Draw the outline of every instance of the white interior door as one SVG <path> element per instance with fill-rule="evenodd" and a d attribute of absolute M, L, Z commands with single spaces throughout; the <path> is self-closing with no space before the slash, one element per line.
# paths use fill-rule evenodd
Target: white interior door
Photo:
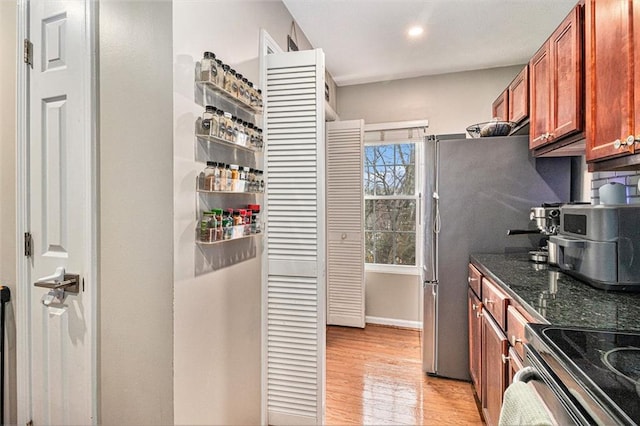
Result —
<path fill-rule="evenodd" d="M 265 103 L 266 141 L 265 163 L 266 175 L 266 248 L 264 256 L 263 287 L 263 322 L 264 332 L 263 385 L 264 423 L 272 425 L 300 425 L 323 424 L 324 417 L 325 347 L 325 205 L 323 172 L 325 168 L 324 131 L 324 55 L 320 49 L 305 51 L 266 55 L 266 99 Z"/>
<path fill-rule="evenodd" d="M 364 120 L 334 121 L 326 124 L 327 158 L 326 164 L 327 198 L 326 210 L 327 224 L 327 325 L 347 326 L 365 328 L 364 245 L 363 227 L 364 223 L 363 179 L 363 161 Z"/>
<path fill-rule="evenodd" d="M 54 424 L 91 424 L 96 422 L 94 302 L 95 280 L 95 195 L 93 174 L 95 170 L 93 144 L 92 50 L 90 0 L 52 1 L 32 0 L 28 3 L 29 37 L 33 45 L 32 66 L 28 69 L 27 152 L 25 161 L 26 173 L 26 231 L 32 235 L 31 257 L 23 271 L 21 284 L 27 288 L 28 324 L 22 323 L 21 333 L 25 333 L 27 363 L 20 365 L 27 378 L 26 389 L 21 390 L 20 413 L 35 425 Z M 41 286 L 59 284 L 63 277 L 49 277 L 62 267 L 68 274 L 77 274 L 78 289 L 72 293 L 69 288 L 55 290 Z"/>

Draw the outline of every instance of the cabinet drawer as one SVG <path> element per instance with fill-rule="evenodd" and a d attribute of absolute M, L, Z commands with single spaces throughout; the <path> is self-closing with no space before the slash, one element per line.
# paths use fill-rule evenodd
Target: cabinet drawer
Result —
<path fill-rule="evenodd" d="M 496 285 L 486 278 L 482 278 L 482 300 L 484 308 L 491 313 L 497 324 L 504 330 L 506 329 L 506 308 L 509 300 L 507 295 L 501 290 Z"/>
<path fill-rule="evenodd" d="M 473 265 L 469 264 L 468 267 L 468 279 L 469 287 L 471 288 L 478 298 L 481 298 L 481 283 L 482 275 Z"/>
<path fill-rule="evenodd" d="M 511 345 L 523 360 L 524 358 L 524 344 L 526 343 L 525 336 L 525 326 L 528 321 L 514 306 L 507 306 L 507 337 Z"/>

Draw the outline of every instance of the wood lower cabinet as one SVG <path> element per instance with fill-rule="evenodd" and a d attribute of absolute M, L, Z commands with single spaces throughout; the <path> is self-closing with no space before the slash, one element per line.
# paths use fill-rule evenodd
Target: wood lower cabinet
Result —
<path fill-rule="evenodd" d="M 508 89 L 505 89 L 496 100 L 492 103 L 492 118 L 496 118 L 503 121 L 508 121 L 509 115 L 508 107 L 509 103 L 508 96 Z"/>
<path fill-rule="evenodd" d="M 525 324 L 532 321 L 531 316 L 498 285 L 470 264 L 468 269 L 469 277 L 468 300 L 469 350 L 469 368 L 473 386 L 480 401 L 485 422 L 489 425 L 497 425 L 502 404 L 503 395 L 513 376 L 522 367 L 524 355 L 525 333 Z"/>
<path fill-rule="evenodd" d="M 479 399 L 482 400 L 481 371 L 481 350 L 482 344 L 481 339 L 482 317 L 482 305 L 479 298 L 474 292 L 472 288 L 468 289 L 468 315 L 469 337 L 469 370 L 473 386 Z"/>
<path fill-rule="evenodd" d="M 583 107 L 584 103 L 583 66 L 583 32 L 582 5 L 577 5 L 530 61 L 529 66 L 530 114 L 530 148 L 534 149 L 557 142 L 570 135 L 582 132 L 584 125 Z"/>
<path fill-rule="evenodd" d="M 621 157 L 634 156 L 629 164 L 640 164 L 640 156 L 634 154 L 640 152 L 640 148 L 636 142 L 640 137 L 640 41 L 640 26 L 634 24 L 640 22 L 640 0 L 587 0 L 585 6 L 585 48 L 586 74 L 586 158 L 589 163 Z M 626 161 L 618 161 L 623 167 Z"/>
<path fill-rule="evenodd" d="M 507 371 L 508 341 L 503 331 L 487 312 L 483 308 L 482 323 L 482 353 L 481 358 L 482 407 L 483 413 L 485 420 L 488 425 L 497 425 L 502 404 L 503 395 L 507 385 Z"/>

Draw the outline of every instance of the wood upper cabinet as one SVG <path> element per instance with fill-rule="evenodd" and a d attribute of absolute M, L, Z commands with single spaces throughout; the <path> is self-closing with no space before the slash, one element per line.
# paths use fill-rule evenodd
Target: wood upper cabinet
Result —
<path fill-rule="evenodd" d="M 565 137 L 582 131 L 584 126 L 583 107 L 584 103 L 583 68 L 583 34 L 582 5 L 577 5 L 531 60 L 529 64 L 530 116 L 530 148 L 533 149 L 559 140 Z"/>
<path fill-rule="evenodd" d="M 505 89 L 496 100 L 492 103 L 492 118 L 497 118 L 503 121 L 508 121 L 509 115 L 508 107 L 509 105 L 508 93 L 509 93 L 508 89 Z"/>
<path fill-rule="evenodd" d="M 515 78 L 508 87 L 508 120 L 514 122 L 518 123 L 528 117 L 529 111 L 529 92 L 528 69 L 528 64 Z"/>
<path fill-rule="evenodd" d="M 482 316 L 482 361 L 481 372 L 482 394 L 482 404 L 483 414 L 487 425 L 497 425 L 502 404 L 503 394 L 507 386 L 507 369 L 508 341 L 502 330 L 485 310 Z"/>
<path fill-rule="evenodd" d="M 478 297 L 471 288 L 468 291 L 468 314 L 469 336 L 469 369 L 472 382 L 479 399 L 482 400 L 481 373 L 481 351 L 482 305 Z"/>
<path fill-rule="evenodd" d="M 587 0 L 585 6 L 586 114 L 586 143 L 586 158 L 588 162 L 636 153 L 635 140 L 640 134 L 640 25 L 633 24 L 640 22 L 640 0 Z M 629 137 L 631 145 L 625 144 Z"/>

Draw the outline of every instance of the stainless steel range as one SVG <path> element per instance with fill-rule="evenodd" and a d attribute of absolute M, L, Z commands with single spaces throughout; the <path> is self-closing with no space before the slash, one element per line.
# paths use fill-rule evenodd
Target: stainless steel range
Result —
<path fill-rule="evenodd" d="M 640 424 L 640 333 L 615 332 L 535 324 L 528 324 L 526 330 L 527 342 L 525 348 L 527 370 L 519 377 L 527 377 L 548 390 L 556 398 L 551 401 L 548 395 L 545 399 L 547 407 L 556 407 L 555 411 L 563 411 L 561 418 L 570 418 L 574 424 L 608 424 L 636 425 Z"/>

